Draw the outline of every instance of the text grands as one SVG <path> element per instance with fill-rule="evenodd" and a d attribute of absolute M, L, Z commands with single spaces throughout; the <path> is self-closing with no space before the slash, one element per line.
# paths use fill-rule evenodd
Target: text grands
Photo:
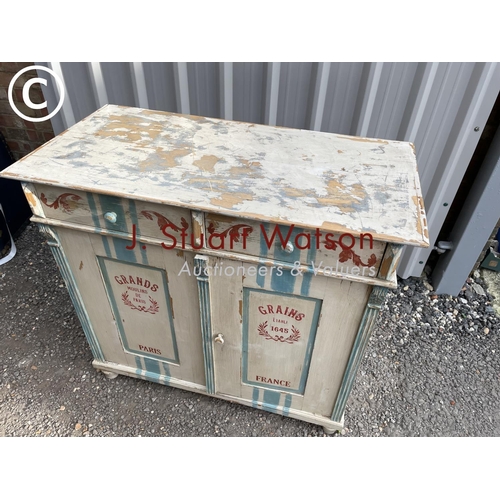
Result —
<path fill-rule="evenodd" d="M 151 282 L 138 276 L 133 276 L 129 275 L 128 277 L 124 275 L 118 275 L 113 277 L 118 284 L 125 285 L 137 285 L 149 289 L 154 292 L 159 289 L 157 284 L 151 284 Z M 141 291 L 142 293 L 146 293 L 146 290 L 140 290 L 129 287 L 128 288 L 137 292 Z"/>

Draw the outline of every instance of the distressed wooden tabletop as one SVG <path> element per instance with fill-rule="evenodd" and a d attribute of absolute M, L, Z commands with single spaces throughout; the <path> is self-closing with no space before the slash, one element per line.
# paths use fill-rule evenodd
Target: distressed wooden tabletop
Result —
<path fill-rule="evenodd" d="M 192 208 L 233 216 L 337 232 L 348 232 L 354 235 L 370 232 L 374 239 L 420 246 L 429 246 L 427 227 L 413 145 L 405 142 L 371 139 L 199 117 L 111 105 L 107 105 L 72 127 L 2 172 L 2 176 L 20 180 Z"/>

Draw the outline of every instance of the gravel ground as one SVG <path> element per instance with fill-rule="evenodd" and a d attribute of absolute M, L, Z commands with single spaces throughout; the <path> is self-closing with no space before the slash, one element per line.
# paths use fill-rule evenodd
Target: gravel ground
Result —
<path fill-rule="evenodd" d="M 321 427 L 215 399 L 123 376 L 110 381 L 91 367 L 92 357 L 68 294 L 49 249 L 35 226 L 31 223 L 17 239 L 18 254 L 12 261 L 0 267 L 0 339 L 2 343 L 0 362 L 0 436 L 324 436 Z M 400 280 L 398 289 L 390 293 L 368 347 L 346 410 L 344 432 L 335 436 L 500 436 L 500 346 L 499 323 L 483 278 L 476 272 L 466 285 L 458 298 L 434 295 L 431 286 L 425 279 Z"/>

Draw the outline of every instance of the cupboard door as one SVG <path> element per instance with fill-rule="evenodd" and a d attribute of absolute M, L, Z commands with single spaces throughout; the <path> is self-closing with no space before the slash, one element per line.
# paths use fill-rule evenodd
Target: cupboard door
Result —
<path fill-rule="evenodd" d="M 105 362 L 132 368 L 138 376 L 155 379 L 160 376 L 163 383 L 177 385 L 182 380 L 187 388 L 203 389 L 205 385 L 204 366 L 198 296 L 196 278 L 181 270 L 187 266 L 193 267 L 194 253 L 165 249 L 153 245 L 132 247 L 131 242 L 122 238 L 108 237 L 66 229 L 58 228 L 57 232 L 94 333 L 97 338 Z"/>
<path fill-rule="evenodd" d="M 294 273 L 277 267 L 255 266 L 245 263 L 214 258 L 210 258 L 207 264 L 209 276 L 215 383 L 215 393 L 252 402 L 253 407 L 260 407 L 286 415 L 295 410 L 330 417 L 346 366 L 371 288 L 366 284 L 307 274 Z"/>

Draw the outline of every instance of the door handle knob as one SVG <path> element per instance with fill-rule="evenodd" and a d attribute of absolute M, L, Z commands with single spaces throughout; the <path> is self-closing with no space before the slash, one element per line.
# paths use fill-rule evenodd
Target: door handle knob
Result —
<path fill-rule="evenodd" d="M 108 222 L 113 223 L 113 224 L 117 222 L 117 214 L 114 212 L 106 212 L 104 215 L 104 217 Z"/>
<path fill-rule="evenodd" d="M 223 335 L 219 333 L 214 338 L 214 342 L 222 344 L 224 344 L 224 339 Z"/>

